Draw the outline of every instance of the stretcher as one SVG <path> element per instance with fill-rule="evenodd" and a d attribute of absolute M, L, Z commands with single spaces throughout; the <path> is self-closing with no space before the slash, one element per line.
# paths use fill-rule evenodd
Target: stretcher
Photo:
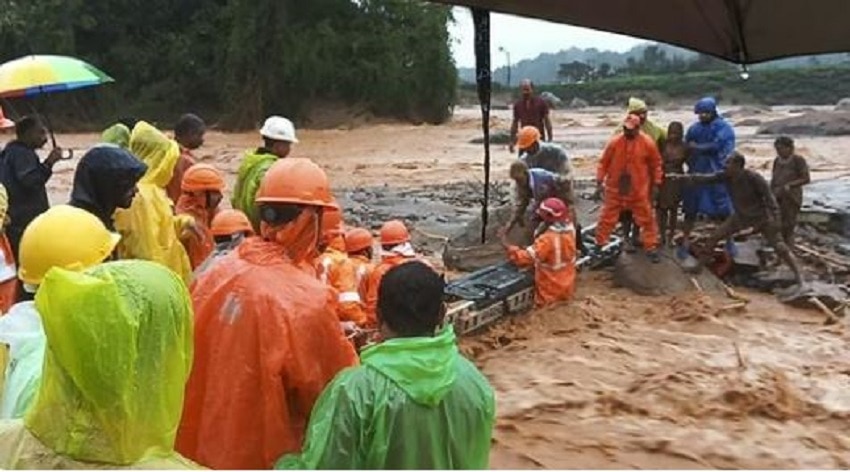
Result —
<path fill-rule="evenodd" d="M 446 286 L 445 297 L 448 307 L 445 323 L 453 323 L 456 332 L 460 335 L 472 333 L 491 325 L 499 319 L 528 312 L 534 307 L 534 276 L 531 270 L 520 269 L 509 263 L 500 263 L 474 272 L 453 281 Z M 577 270 L 591 270 L 601 268 L 614 262 L 622 247 L 622 239 L 612 235 L 610 243 L 602 247 L 597 247 L 594 240 L 595 232 L 595 225 L 582 229 L 581 237 L 589 251 L 576 260 Z"/>

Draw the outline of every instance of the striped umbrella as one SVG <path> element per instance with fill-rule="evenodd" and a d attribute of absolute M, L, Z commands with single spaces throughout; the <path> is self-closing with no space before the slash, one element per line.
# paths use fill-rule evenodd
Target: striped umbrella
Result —
<path fill-rule="evenodd" d="M 28 97 L 48 93 L 74 90 L 98 85 L 115 81 L 111 77 L 93 66 L 81 60 L 65 56 L 43 55 L 30 55 L 4 63 L 0 67 L 0 97 L 7 98 Z"/>

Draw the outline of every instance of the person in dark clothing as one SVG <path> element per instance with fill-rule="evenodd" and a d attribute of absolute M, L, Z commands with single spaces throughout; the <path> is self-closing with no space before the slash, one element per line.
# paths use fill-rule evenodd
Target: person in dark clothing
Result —
<path fill-rule="evenodd" d="M 733 212 L 707 239 L 706 248 L 711 252 L 718 242 L 746 229 L 751 228 L 760 233 L 769 245 L 774 248 L 777 254 L 789 267 L 793 272 L 798 286 L 803 284 L 802 273 L 794 256 L 788 246 L 780 236 L 779 217 L 779 206 L 765 178 L 755 171 L 745 168 L 745 157 L 738 152 L 734 152 L 727 160 L 724 171 L 712 174 L 670 175 L 671 179 L 682 180 L 687 184 L 725 184 L 731 197 Z"/>
<path fill-rule="evenodd" d="M 52 168 L 62 157 L 62 148 L 54 148 L 43 163 L 35 150 L 42 148 L 47 142 L 47 130 L 40 120 L 34 117 L 26 117 L 16 123 L 16 139 L 8 144 L 0 155 L 0 179 L 7 189 L 9 200 L 9 209 L 8 214 L 11 221 L 6 231 L 17 261 L 20 240 L 27 225 L 39 215 L 49 209 L 49 202 L 45 185 L 52 175 Z"/>
<path fill-rule="evenodd" d="M 117 208 L 129 208 L 136 193 L 136 184 L 146 171 L 148 167 L 130 152 L 120 147 L 111 145 L 99 145 L 88 151 L 81 159 L 76 170 L 69 204 L 87 211 L 98 217 L 110 231 L 114 231 L 113 214 Z"/>
<path fill-rule="evenodd" d="M 794 233 L 803 198 L 803 192 L 802 187 L 811 182 L 808 164 L 804 158 L 795 153 L 795 145 L 793 139 L 784 136 L 776 139 L 775 144 L 777 155 L 772 168 L 771 189 L 778 203 L 781 220 L 781 230 L 782 236 L 788 246 L 794 248 Z"/>

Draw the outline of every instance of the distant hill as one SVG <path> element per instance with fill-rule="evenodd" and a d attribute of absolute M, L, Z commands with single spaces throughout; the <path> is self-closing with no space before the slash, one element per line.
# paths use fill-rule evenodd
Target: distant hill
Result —
<path fill-rule="evenodd" d="M 555 53 L 544 53 L 533 59 L 523 60 L 513 65 L 511 71 L 511 81 L 514 86 L 523 78 L 529 78 L 538 84 L 554 84 L 559 82 L 557 75 L 560 65 L 576 61 L 583 62 L 595 67 L 605 63 L 616 69 L 624 67 L 630 59 L 639 60 L 643 57 L 644 50 L 650 46 L 657 45 L 670 58 L 678 57 L 684 60 L 693 60 L 699 55 L 689 50 L 672 46 L 647 42 L 622 53 L 591 48 L 586 49 L 572 48 Z M 755 66 L 753 70 L 784 67 L 791 68 L 834 65 L 844 63 L 850 63 L 850 54 L 828 54 L 830 55 L 810 56 L 780 60 Z M 473 68 L 459 68 L 458 71 L 461 81 L 471 83 L 475 81 L 475 73 Z M 493 80 L 502 84 L 506 82 L 507 70 L 504 66 L 494 70 Z"/>

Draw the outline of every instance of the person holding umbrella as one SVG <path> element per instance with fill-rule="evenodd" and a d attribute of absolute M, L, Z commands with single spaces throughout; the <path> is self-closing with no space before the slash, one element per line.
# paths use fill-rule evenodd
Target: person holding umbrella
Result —
<path fill-rule="evenodd" d="M 62 158 L 63 150 L 56 146 L 42 163 L 36 151 L 47 143 L 47 129 L 37 117 L 25 117 L 16 123 L 16 139 L 8 144 L 0 155 L 0 180 L 6 188 L 9 196 L 9 212 L 10 222 L 7 232 L 11 246 L 17 261 L 20 240 L 27 225 L 38 216 L 49 209 L 49 202 L 45 185 L 52 175 L 53 166 Z"/>

